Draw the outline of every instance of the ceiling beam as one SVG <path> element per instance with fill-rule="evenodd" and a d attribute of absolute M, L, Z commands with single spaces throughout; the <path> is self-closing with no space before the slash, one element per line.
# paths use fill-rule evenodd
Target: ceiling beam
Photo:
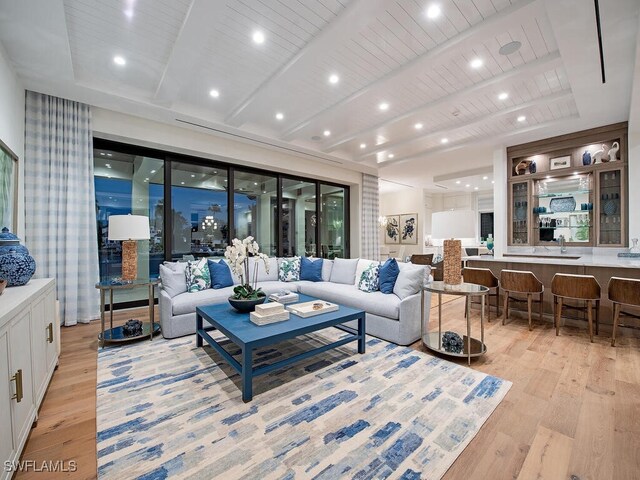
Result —
<path fill-rule="evenodd" d="M 330 152 L 353 140 L 370 134 L 381 128 L 407 119 L 415 115 L 423 115 L 429 111 L 452 102 L 458 102 L 472 97 L 482 91 L 507 81 L 522 77 L 528 78 L 558 67 L 562 65 L 562 58 L 557 50 L 531 62 L 524 64 L 506 72 L 427 103 L 420 105 L 393 118 L 362 130 L 356 133 L 344 135 L 322 150 Z M 387 143 L 379 146 L 368 154 L 387 149 L 394 145 Z"/>
<path fill-rule="evenodd" d="M 518 112 L 522 111 L 534 106 L 539 106 L 555 102 L 572 96 L 571 89 L 567 89 L 520 104 L 496 111 L 489 114 L 473 118 L 468 121 L 459 124 L 446 126 L 440 129 L 431 131 L 425 134 L 418 135 L 405 140 L 384 145 L 379 148 L 360 157 L 356 161 L 360 162 L 382 151 L 389 150 L 393 148 L 419 142 L 430 139 L 437 138 L 455 131 L 480 125 L 489 121 Z"/>
<path fill-rule="evenodd" d="M 395 160 L 390 160 L 377 165 L 380 168 L 384 168 L 417 160 L 424 159 L 429 155 L 457 150 L 464 147 L 486 143 L 487 138 L 476 139 L 465 142 L 457 143 L 454 145 L 443 147 L 439 147 L 428 149 L 413 155 Z M 491 137 L 491 140 L 497 142 L 516 135 L 520 135 L 535 131 L 557 126 L 566 126 L 567 121 L 581 119 L 577 113 L 569 116 L 559 119 L 541 123 L 529 127 L 507 132 Z"/>
<path fill-rule="evenodd" d="M 295 68 L 302 69 L 308 68 L 317 62 L 318 57 L 331 50 L 329 44 L 333 45 L 341 43 L 353 35 L 354 31 L 358 31 L 368 25 L 386 6 L 386 0 L 354 0 L 334 19 L 283 65 L 267 78 L 239 103 L 224 120 L 225 123 L 238 127 L 245 123 L 248 119 L 250 107 L 261 98 L 268 97 L 270 87 L 277 84 L 281 78 Z"/>
<path fill-rule="evenodd" d="M 541 0 L 521 0 L 482 21 L 417 57 L 355 92 L 328 106 L 309 115 L 302 121 L 286 130 L 281 138 L 285 140 L 292 140 L 298 133 L 320 117 L 338 108 L 343 107 L 378 88 L 387 90 L 392 89 L 391 84 L 398 82 L 404 83 L 407 78 L 413 78 L 419 75 L 426 69 L 430 69 L 438 58 L 453 54 L 464 46 L 472 47 L 480 41 L 477 37 L 486 37 L 495 36 L 496 32 L 505 31 L 510 27 L 522 20 L 537 16 L 545 10 Z"/>
<path fill-rule="evenodd" d="M 224 17 L 224 13 L 227 3 L 223 0 L 193 0 L 185 18 L 153 97 L 152 102 L 170 107 L 180 94 L 189 84 L 201 65 L 201 59 L 202 46 L 206 45 L 216 22 L 220 22 Z"/>

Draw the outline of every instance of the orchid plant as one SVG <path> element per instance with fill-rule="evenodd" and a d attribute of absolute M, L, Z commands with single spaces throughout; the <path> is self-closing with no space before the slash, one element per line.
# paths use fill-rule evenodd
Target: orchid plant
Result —
<path fill-rule="evenodd" d="M 252 236 L 249 236 L 242 240 L 234 238 L 231 245 L 226 248 L 224 255 L 229 265 L 231 270 L 240 280 L 240 285 L 235 286 L 233 298 L 237 300 L 254 300 L 266 296 L 262 289 L 257 287 L 257 283 L 259 260 L 263 262 L 265 267 L 265 271 L 269 274 L 269 263 L 267 255 L 259 252 L 259 246 Z M 250 272 L 249 258 L 255 257 L 253 264 L 253 272 Z"/>

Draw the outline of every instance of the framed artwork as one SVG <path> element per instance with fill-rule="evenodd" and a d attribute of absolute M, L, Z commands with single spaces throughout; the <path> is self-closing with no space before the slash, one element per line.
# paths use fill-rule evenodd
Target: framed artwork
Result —
<path fill-rule="evenodd" d="M 387 218 L 387 223 L 385 227 L 385 244 L 400 244 L 400 215 L 390 215 L 385 218 Z"/>
<path fill-rule="evenodd" d="M 0 229 L 6 227 L 15 233 L 17 229 L 17 210 L 18 190 L 17 186 L 18 180 L 18 158 L 0 139 Z"/>
<path fill-rule="evenodd" d="M 410 244 L 414 245 L 418 243 L 418 234 L 417 230 L 418 224 L 418 217 L 416 212 L 411 214 L 404 214 L 400 215 L 400 242 L 403 244 Z"/>
<path fill-rule="evenodd" d="M 571 165 L 571 156 L 569 155 L 567 156 L 563 156 L 552 158 L 550 160 L 550 170 L 552 170 L 570 167 Z"/>

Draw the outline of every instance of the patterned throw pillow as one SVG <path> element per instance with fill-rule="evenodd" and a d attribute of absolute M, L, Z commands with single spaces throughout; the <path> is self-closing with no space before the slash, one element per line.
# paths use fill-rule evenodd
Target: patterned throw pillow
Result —
<path fill-rule="evenodd" d="M 206 257 L 205 258 L 193 261 L 188 261 L 185 271 L 187 287 L 187 291 L 191 293 L 201 291 L 211 287 L 211 279 Z"/>
<path fill-rule="evenodd" d="M 358 288 L 365 292 L 373 292 L 379 290 L 379 264 L 371 263 L 362 273 L 358 283 Z"/>
<path fill-rule="evenodd" d="M 283 258 L 280 263 L 279 270 L 279 280 L 285 282 L 300 281 L 300 257 L 292 257 L 290 258 Z"/>

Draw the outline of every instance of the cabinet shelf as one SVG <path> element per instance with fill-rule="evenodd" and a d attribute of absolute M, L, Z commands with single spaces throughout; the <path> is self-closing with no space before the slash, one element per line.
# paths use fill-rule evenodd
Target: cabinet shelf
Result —
<path fill-rule="evenodd" d="M 546 198 L 563 197 L 584 194 L 590 194 L 594 191 L 592 190 L 578 190 L 574 191 L 554 193 L 547 193 L 537 194 L 533 196 L 536 198 Z"/>
<path fill-rule="evenodd" d="M 534 215 L 543 216 L 560 216 L 560 214 L 568 214 L 583 213 L 587 213 L 589 214 L 593 212 L 593 210 L 572 210 L 574 211 L 560 212 L 538 212 L 534 213 Z"/>

